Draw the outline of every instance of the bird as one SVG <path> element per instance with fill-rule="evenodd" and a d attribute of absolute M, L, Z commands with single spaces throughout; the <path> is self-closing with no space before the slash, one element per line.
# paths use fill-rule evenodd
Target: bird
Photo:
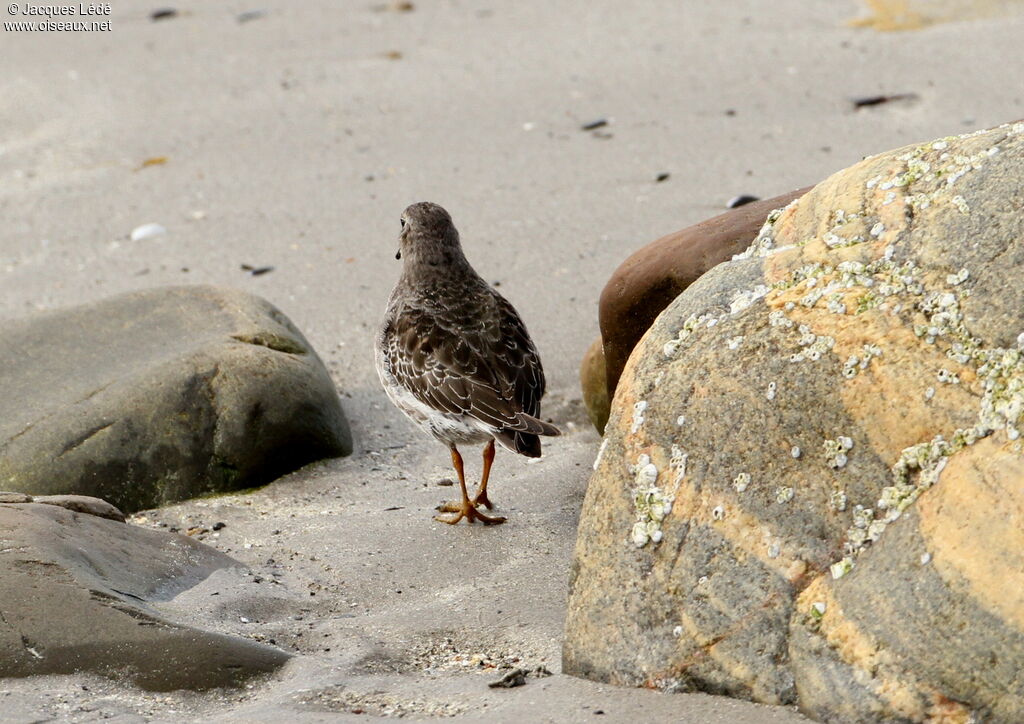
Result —
<path fill-rule="evenodd" d="M 495 442 L 515 453 L 534 458 L 542 456 L 540 436 L 559 436 L 559 428 L 540 418 L 540 404 L 546 385 L 541 360 L 521 318 L 512 305 L 473 269 L 463 252 L 459 234 L 448 212 L 438 204 L 418 201 L 402 211 L 397 258 L 403 262 L 400 276 L 392 291 L 375 342 L 375 363 L 383 388 L 393 404 L 422 429 L 448 447 L 461 490 L 461 501 L 443 504 L 438 510 L 453 516 L 434 516 L 438 521 L 454 525 L 463 519 L 492 526 L 506 522 L 504 517 L 484 514 L 478 507 L 494 508 L 486 490 L 495 453 Z M 481 481 L 474 497 L 469 498 L 462 457 L 457 446 L 484 443 Z"/>

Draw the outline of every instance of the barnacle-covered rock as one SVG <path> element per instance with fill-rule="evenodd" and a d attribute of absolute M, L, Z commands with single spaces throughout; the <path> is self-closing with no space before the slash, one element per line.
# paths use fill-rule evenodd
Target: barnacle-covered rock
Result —
<path fill-rule="evenodd" d="M 1024 515 L 1024 342 L 1024 122 L 882 153 L 835 175 L 772 215 L 750 249 L 698 279 L 664 311 L 637 346 L 620 379 L 600 456 L 584 503 L 572 574 L 563 666 L 566 672 L 605 681 L 674 690 L 695 689 L 773 703 L 796 703 L 809 715 L 830 722 L 1024 720 Z M 642 544 L 637 525 L 648 522 L 637 505 L 655 496 L 672 504 Z M 653 486 L 637 480 L 637 461 L 648 461 L 659 473 Z M 680 474 L 669 459 L 686 460 Z"/>

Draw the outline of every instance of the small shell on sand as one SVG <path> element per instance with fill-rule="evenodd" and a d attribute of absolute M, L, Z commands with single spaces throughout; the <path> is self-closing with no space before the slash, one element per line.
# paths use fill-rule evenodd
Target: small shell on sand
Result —
<path fill-rule="evenodd" d="M 166 233 L 166 228 L 159 224 L 155 223 L 147 223 L 134 228 L 130 234 L 131 241 L 140 241 L 162 235 Z"/>

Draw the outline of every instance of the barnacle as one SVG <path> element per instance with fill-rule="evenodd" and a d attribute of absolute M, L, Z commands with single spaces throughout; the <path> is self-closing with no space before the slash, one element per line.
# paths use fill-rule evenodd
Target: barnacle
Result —
<path fill-rule="evenodd" d="M 848 556 L 830 565 L 830 572 L 833 579 L 839 579 L 848 573 L 853 567 L 853 560 Z"/>
<path fill-rule="evenodd" d="M 745 290 L 736 294 L 730 303 L 730 313 L 735 314 L 748 308 L 756 301 L 764 297 L 771 289 L 766 285 L 762 284 L 751 290 Z"/>
<path fill-rule="evenodd" d="M 640 454 L 637 459 L 635 474 L 633 494 L 635 521 L 630 532 L 630 539 L 636 547 L 644 547 L 648 542 L 659 543 L 663 537 L 661 522 L 671 513 L 674 496 L 666 493 L 655 485 L 658 478 L 658 470 L 647 454 Z"/>
<path fill-rule="evenodd" d="M 770 255 L 775 249 L 775 242 L 773 225 L 781 216 L 785 209 L 795 204 L 799 199 L 792 201 L 788 206 L 783 209 L 776 209 L 769 213 L 764 224 L 760 230 L 757 236 L 751 244 L 745 251 L 733 256 L 733 260 L 749 258 L 755 255 L 761 257 Z"/>
<path fill-rule="evenodd" d="M 663 345 L 663 354 L 667 357 L 674 356 L 683 342 L 691 336 L 700 325 L 713 326 L 718 321 L 705 314 L 691 314 L 684 322 L 676 337 Z"/>
<path fill-rule="evenodd" d="M 848 461 L 847 452 L 853 448 L 853 439 L 846 436 L 840 436 L 834 440 L 826 439 L 823 443 L 824 455 L 826 463 L 833 469 L 838 469 L 844 467 Z"/>
<path fill-rule="evenodd" d="M 644 414 L 648 406 L 648 402 L 641 400 L 634 404 L 632 418 L 631 433 L 635 434 L 643 424 L 645 420 Z"/>

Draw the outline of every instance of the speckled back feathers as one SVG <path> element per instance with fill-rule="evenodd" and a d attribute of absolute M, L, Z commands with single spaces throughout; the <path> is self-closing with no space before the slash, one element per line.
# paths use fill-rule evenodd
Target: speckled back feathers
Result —
<path fill-rule="evenodd" d="M 377 368 L 386 391 L 399 408 L 438 439 L 449 445 L 495 439 L 505 447 L 525 455 L 539 457 L 541 450 L 539 435 L 559 435 L 557 428 L 538 419 L 546 382 L 540 360 L 523 322 L 512 305 L 475 273 L 464 257 L 457 232 L 445 210 L 435 204 L 421 203 L 410 206 L 403 214 L 400 255 L 403 260 L 403 272 L 391 295 L 377 342 Z"/>

